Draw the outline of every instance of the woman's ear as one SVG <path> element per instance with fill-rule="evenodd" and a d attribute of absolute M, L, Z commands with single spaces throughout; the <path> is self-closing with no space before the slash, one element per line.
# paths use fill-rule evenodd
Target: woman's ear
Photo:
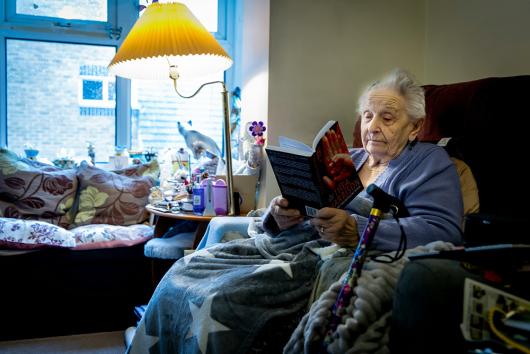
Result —
<path fill-rule="evenodd" d="M 409 134 L 408 140 L 410 142 L 416 139 L 416 138 L 424 123 L 425 118 L 422 118 L 413 123 L 413 128 L 411 132 Z"/>

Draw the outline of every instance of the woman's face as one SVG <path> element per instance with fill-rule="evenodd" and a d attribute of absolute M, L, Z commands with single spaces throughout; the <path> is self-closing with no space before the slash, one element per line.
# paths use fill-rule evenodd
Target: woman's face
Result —
<path fill-rule="evenodd" d="M 377 89 L 369 93 L 369 94 L 361 109 L 361 134 L 363 146 L 372 158 L 378 162 L 385 163 L 398 156 L 407 143 L 415 139 L 424 119 L 421 119 L 414 124 L 407 115 L 405 101 L 403 97 L 394 91 L 386 89 Z"/>

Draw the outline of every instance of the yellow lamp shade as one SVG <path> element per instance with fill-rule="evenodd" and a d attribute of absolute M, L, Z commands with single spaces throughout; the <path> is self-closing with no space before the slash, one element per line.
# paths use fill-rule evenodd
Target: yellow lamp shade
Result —
<path fill-rule="evenodd" d="M 145 11 L 142 16 L 138 19 L 109 65 L 109 73 L 127 78 L 146 79 L 169 79 L 169 65 L 175 65 L 181 78 L 187 78 L 198 77 L 226 70 L 232 65 L 232 60 L 213 36 L 198 20 L 184 4 L 178 3 L 152 3 Z"/>

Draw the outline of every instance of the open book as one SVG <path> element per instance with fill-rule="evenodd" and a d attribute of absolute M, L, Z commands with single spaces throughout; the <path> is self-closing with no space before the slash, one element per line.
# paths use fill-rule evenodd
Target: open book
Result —
<path fill-rule="evenodd" d="M 314 139 L 312 148 L 298 141 L 285 137 L 279 137 L 280 146 L 269 146 L 265 149 L 269 160 L 282 194 L 289 202 L 289 207 L 299 209 L 303 215 L 314 216 L 318 209 L 325 207 L 343 208 L 361 191 L 363 187 L 352 161 L 339 125 L 337 121 L 328 121 L 318 133 Z"/>

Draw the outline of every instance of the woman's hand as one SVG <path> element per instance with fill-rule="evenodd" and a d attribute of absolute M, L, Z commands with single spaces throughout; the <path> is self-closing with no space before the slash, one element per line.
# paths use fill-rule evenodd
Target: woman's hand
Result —
<path fill-rule="evenodd" d="M 355 247 L 359 240 L 359 235 L 357 229 L 356 219 L 350 215 L 347 211 L 340 209 L 326 207 L 319 210 L 317 213 L 315 218 L 311 219 L 311 223 L 317 230 L 322 239 L 324 239 L 334 243 L 342 247 Z"/>
<path fill-rule="evenodd" d="M 284 230 L 302 222 L 303 221 L 303 217 L 298 209 L 288 208 L 288 200 L 280 196 L 276 196 L 271 202 L 269 208 L 269 212 L 276 222 L 280 230 Z"/>

